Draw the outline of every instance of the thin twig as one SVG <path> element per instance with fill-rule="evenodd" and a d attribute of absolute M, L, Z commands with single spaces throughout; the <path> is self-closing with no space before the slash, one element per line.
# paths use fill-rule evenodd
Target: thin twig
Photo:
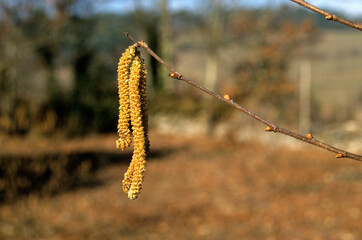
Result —
<path fill-rule="evenodd" d="M 260 116 L 252 112 L 240 105 L 236 103 L 231 99 L 225 98 L 206 88 L 193 81 L 177 72 L 160 58 L 154 51 L 152 51 L 144 41 L 138 41 L 133 38 L 129 33 L 125 33 L 125 36 L 129 37 L 133 41 L 140 47 L 144 48 L 144 49 L 164 66 L 172 72 L 168 75 L 171 77 L 178 80 L 181 80 L 195 87 L 219 100 L 224 102 L 243 112 L 253 118 L 267 126 L 265 130 L 283 134 L 314 145 L 329 151 L 336 153 L 336 158 L 348 158 L 353 159 L 358 161 L 362 161 L 362 156 L 345 151 L 329 145 L 320 141 L 316 139 L 310 134 L 306 136 L 301 135 L 292 131 L 279 127 Z"/>
<path fill-rule="evenodd" d="M 309 9 L 322 15 L 324 15 L 326 20 L 330 20 L 335 21 L 348 26 L 356 29 L 362 31 L 362 24 L 349 21 L 338 16 L 330 13 L 311 4 L 303 0 L 289 0 L 296 3 L 304 7 Z"/>

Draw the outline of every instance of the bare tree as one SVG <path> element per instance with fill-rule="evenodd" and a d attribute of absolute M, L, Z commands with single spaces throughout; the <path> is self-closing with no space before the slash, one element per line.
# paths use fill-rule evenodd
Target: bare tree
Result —
<path fill-rule="evenodd" d="M 172 49 L 171 34 L 172 36 L 171 27 L 171 22 L 169 6 L 169 0 L 159 0 L 159 4 L 161 12 L 160 15 L 160 25 L 159 23 L 160 28 L 159 32 L 160 32 L 159 38 L 160 46 L 160 53 L 162 57 L 165 61 L 172 62 Z M 161 79 L 163 87 L 166 91 L 172 91 L 174 87 L 174 86 L 173 82 L 165 80 L 165 76 L 167 75 L 167 69 L 163 68 L 159 68 L 159 78 Z"/>

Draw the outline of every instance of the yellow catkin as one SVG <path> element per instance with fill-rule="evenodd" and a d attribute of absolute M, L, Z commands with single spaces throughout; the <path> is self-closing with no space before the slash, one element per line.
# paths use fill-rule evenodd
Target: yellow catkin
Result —
<path fill-rule="evenodd" d="M 129 167 L 128 168 L 125 174 L 124 173 L 124 178 L 122 182 L 122 189 L 124 193 L 128 194 L 128 192 L 132 183 L 132 178 L 134 173 L 135 165 L 136 160 L 135 159 L 133 154 L 132 160 Z"/>
<path fill-rule="evenodd" d="M 142 122 L 144 130 L 145 144 L 146 154 L 149 152 L 150 148 L 150 144 L 148 134 L 148 112 L 146 100 L 146 95 L 147 75 L 147 71 L 145 67 L 144 61 L 145 60 L 141 59 L 141 65 L 140 84 L 140 95 L 141 99 L 142 119 L 143 117 Z"/>
<path fill-rule="evenodd" d="M 131 121 L 134 146 L 134 150 L 131 163 L 124 177 L 123 184 L 123 191 L 127 193 L 129 198 L 133 200 L 137 198 L 141 189 L 145 171 L 146 158 L 146 154 L 149 148 L 149 140 L 146 131 L 148 127 L 147 122 L 146 88 L 146 72 L 143 61 L 140 57 L 140 53 L 137 53 L 132 63 L 130 71 L 129 90 L 130 112 Z"/>
<path fill-rule="evenodd" d="M 119 61 L 118 66 L 118 83 L 119 105 L 119 114 L 118 127 L 117 125 L 118 130 L 119 138 L 116 143 L 117 148 L 121 148 L 123 150 L 130 146 L 130 144 L 132 141 L 131 135 L 131 131 L 129 127 L 130 117 L 130 113 L 129 90 L 129 81 L 130 71 L 129 73 L 130 64 L 135 55 L 136 49 L 134 46 L 130 46 L 122 55 Z"/>

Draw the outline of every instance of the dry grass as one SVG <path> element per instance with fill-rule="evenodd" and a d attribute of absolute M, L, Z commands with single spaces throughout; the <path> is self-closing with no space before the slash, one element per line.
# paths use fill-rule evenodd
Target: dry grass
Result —
<path fill-rule="evenodd" d="M 123 161 L 110 164 L 98 170 L 95 177 L 99 184 L 60 193 L 51 197 L 29 197 L 10 204 L 0 205 L 0 239 L 6 239 L 343 239 L 350 240 L 362 238 L 362 168 L 360 163 L 353 161 L 343 161 L 335 159 L 329 154 L 307 146 L 302 150 L 281 150 L 258 144 L 240 144 L 225 140 L 216 140 L 203 137 L 192 138 L 160 135 L 154 133 L 150 136 L 152 147 L 143 190 L 138 200 L 131 201 L 121 191 L 121 181 L 128 163 Z M 80 141 L 83 146 L 113 149 L 115 136 L 109 136 Z M 119 157 L 123 160 L 125 155 L 120 153 Z M 74 140 L 73 147 L 78 144 Z"/>

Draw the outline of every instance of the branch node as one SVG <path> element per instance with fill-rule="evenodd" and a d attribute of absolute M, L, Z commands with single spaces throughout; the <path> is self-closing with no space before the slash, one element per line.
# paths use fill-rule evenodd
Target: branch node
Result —
<path fill-rule="evenodd" d="M 169 76 L 175 79 L 179 79 L 177 80 L 181 79 L 182 76 L 180 76 L 182 75 L 177 72 L 173 72 L 169 74 Z"/>
<path fill-rule="evenodd" d="M 138 42 L 139 46 L 140 46 L 144 48 L 148 48 L 148 47 L 147 43 L 142 40 Z"/>
<path fill-rule="evenodd" d="M 225 97 L 223 98 L 230 101 L 231 100 L 231 96 L 229 94 L 226 94 L 222 97 Z"/>
<path fill-rule="evenodd" d="M 306 136 L 308 139 L 314 139 L 313 135 L 311 133 L 307 133 Z"/>
<path fill-rule="evenodd" d="M 341 153 L 339 153 L 334 157 L 338 158 L 342 158 L 346 156 L 345 155 Z"/>
<path fill-rule="evenodd" d="M 328 15 L 324 18 L 327 20 L 330 20 L 335 21 L 336 17 L 335 15 Z"/>
<path fill-rule="evenodd" d="M 275 129 L 273 127 L 269 126 L 267 126 L 264 130 L 268 132 L 274 131 Z"/>

